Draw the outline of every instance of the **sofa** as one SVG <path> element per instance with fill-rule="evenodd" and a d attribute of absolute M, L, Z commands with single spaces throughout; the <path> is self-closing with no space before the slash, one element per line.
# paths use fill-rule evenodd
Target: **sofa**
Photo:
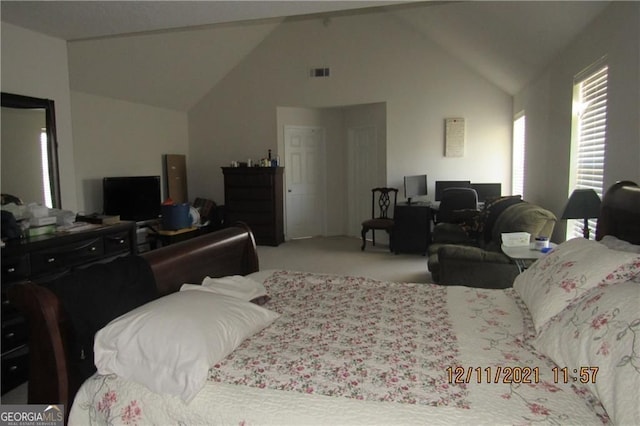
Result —
<path fill-rule="evenodd" d="M 532 239 L 536 237 L 550 237 L 558 218 L 551 212 L 537 205 L 522 200 L 520 196 L 507 196 L 487 201 L 481 211 L 460 211 L 458 218 L 451 223 L 440 223 L 435 226 L 432 233 L 432 242 L 428 250 L 428 268 L 434 282 L 444 285 L 462 285 L 485 288 L 507 288 L 512 286 L 513 281 L 519 272 L 517 267 L 501 250 L 501 234 L 509 232 L 528 232 Z"/>

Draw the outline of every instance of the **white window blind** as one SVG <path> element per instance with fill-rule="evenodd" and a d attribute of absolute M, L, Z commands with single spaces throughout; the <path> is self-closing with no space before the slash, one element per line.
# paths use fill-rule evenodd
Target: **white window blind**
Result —
<path fill-rule="evenodd" d="M 520 114 L 514 119 L 513 130 L 512 159 L 512 195 L 521 195 L 524 197 L 523 189 L 524 189 L 525 161 L 525 128 L 526 120 L 524 114 Z"/>
<path fill-rule="evenodd" d="M 607 96 L 608 66 L 600 64 L 593 67 L 576 80 L 574 94 L 574 103 L 575 107 L 574 116 L 575 124 L 574 129 L 575 133 L 572 154 L 573 172 L 572 180 L 573 184 L 569 194 L 575 189 L 593 189 L 602 198 L 605 157 L 607 109 Z M 568 225 L 568 233 L 567 238 L 582 237 L 582 220 L 573 220 Z M 590 219 L 588 228 L 595 229 L 596 219 Z M 596 236 L 592 231 L 591 235 Z"/>
<path fill-rule="evenodd" d="M 576 188 L 588 188 L 593 189 L 601 195 L 602 191 L 605 154 L 606 131 L 607 95 L 607 81 L 608 67 L 604 66 L 589 77 L 579 83 L 579 100 L 580 110 L 578 120 L 578 140 Z"/>

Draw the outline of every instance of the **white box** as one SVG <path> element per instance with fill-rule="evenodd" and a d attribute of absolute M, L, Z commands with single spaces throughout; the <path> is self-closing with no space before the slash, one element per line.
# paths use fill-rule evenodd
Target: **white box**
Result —
<path fill-rule="evenodd" d="M 526 232 L 514 232 L 510 233 L 501 233 L 502 239 L 502 243 L 507 247 L 513 247 L 530 246 L 530 239 L 531 235 Z"/>
<path fill-rule="evenodd" d="M 49 209 L 45 206 L 43 206 L 35 204 L 30 204 L 29 206 L 28 204 L 28 209 L 31 215 L 31 217 L 36 218 L 47 217 L 49 214 Z"/>
<path fill-rule="evenodd" d="M 31 226 L 42 226 L 47 225 L 56 224 L 57 220 L 58 219 L 54 216 L 48 216 L 44 217 L 32 217 L 29 221 Z"/>

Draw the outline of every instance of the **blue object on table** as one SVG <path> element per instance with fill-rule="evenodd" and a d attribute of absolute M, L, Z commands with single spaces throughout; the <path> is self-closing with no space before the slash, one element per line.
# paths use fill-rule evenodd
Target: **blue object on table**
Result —
<path fill-rule="evenodd" d="M 190 214 L 190 207 L 189 203 L 181 203 L 183 204 L 167 205 L 162 205 L 162 228 L 165 230 L 177 230 L 191 227 L 192 221 Z"/>

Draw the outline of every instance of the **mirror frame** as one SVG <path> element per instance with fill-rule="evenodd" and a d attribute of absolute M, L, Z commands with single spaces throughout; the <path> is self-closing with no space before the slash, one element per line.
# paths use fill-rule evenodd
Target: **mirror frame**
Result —
<path fill-rule="evenodd" d="M 45 118 L 47 138 L 49 167 L 51 192 L 53 208 L 61 209 L 60 180 L 59 174 L 58 151 L 58 144 L 56 131 L 55 108 L 55 104 L 53 100 L 26 96 L 2 92 L 1 95 L 1 106 L 6 107 L 24 109 L 44 109 L 45 113 Z"/>

